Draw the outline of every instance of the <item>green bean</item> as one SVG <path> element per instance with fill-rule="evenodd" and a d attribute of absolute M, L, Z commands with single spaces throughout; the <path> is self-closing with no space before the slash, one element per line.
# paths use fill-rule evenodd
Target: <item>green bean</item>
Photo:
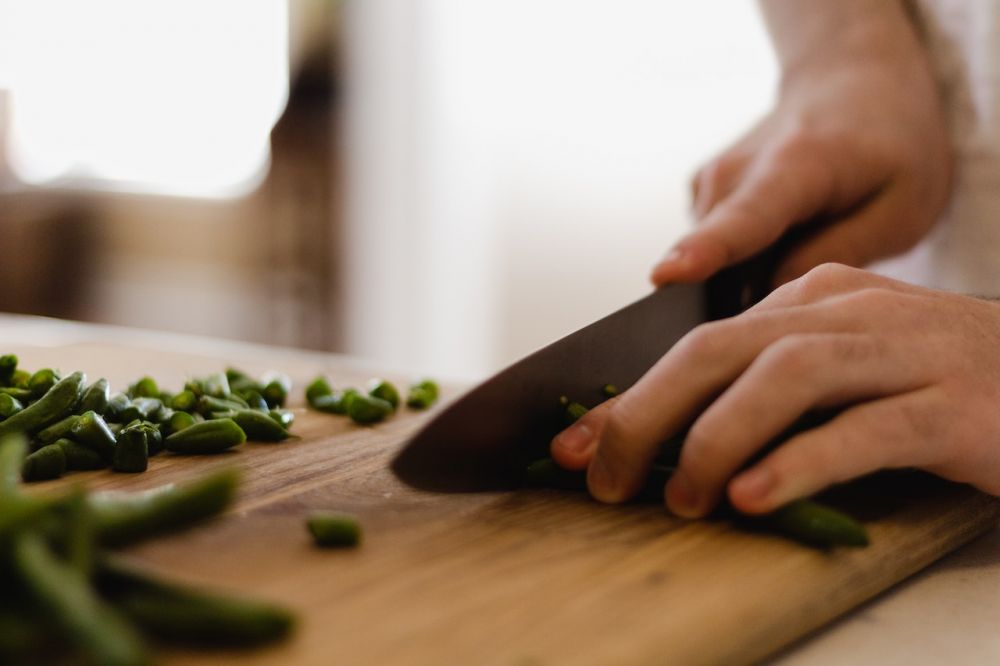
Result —
<path fill-rule="evenodd" d="M 147 421 L 155 420 L 157 413 L 162 409 L 163 404 L 158 398 L 144 397 L 133 398 L 130 405 L 120 413 L 121 422 L 128 423 L 134 420 Z"/>
<path fill-rule="evenodd" d="M 308 403 L 312 405 L 314 400 L 322 396 L 332 395 L 333 391 L 332 387 L 326 378 L 322 376 L 317 376 L 306 388 L 305 394 Z"/>
<path fill-rule="evenodd" d="M 37 399 L 41 397 L 51 389 L 61 378 L 59 372 L 50 368 L 47 368 L 36 371 L 31 377 L 28 386 L 32 399 Z"/>
<path fill-rule="evenodd" d="M 392 413 L 393 409 L 390 403 L 379 398 L 361 394 L 352 398 L 347 406 L 347 414 L 355 423 L 362 424 L 371 424 L 382 420 Z"/>
<path fill-rule="evenodd" d="M 270 407 L 283 407 L 286 402 L 292 386 L 290 378 L 286 374 L 275 372 L 268 372 L 262 378 L 261 383 L 263 386 L 261 393 L 263 397 L 267 402 Z"/>
<path fill-rule="evenodd" d="M 567 423 L 574 423 L 589 411 L 588 408 L 581 404 L 576 402 L 571 402 L 566 406 L 565 413 L 565 419 Z"/>
<path fill-rule="evenodd" d="M 237 395 L 246 402 L 248 408 L 265 412 L 269 410 L 270 407 L 266 399 L 257 390 L 249 390 L 241 394 L 234 394 L 234 398 Z"/>
<path fill-rule="evenodd" d="M 601 389 L 601 394 L 606 398 L 616 397 L 619 393 L 619 391 L 615 384 L 608 383 L 603 385 Z"/>
<path fill-rule="evenodd" d="M 350 515 L 318 511 L 310 514 L 307 518 L 307 527 L 317 545 L 324 547 L 334 547 L 355 546 L 359 544 L 361 537 L 361 528 L 356 518 Z"/>
<path fill-rule="evenodd" d="M 428 409 L 438 398 L 439 392 L 438 385 L 432 380 L 426 379 L 410 385 L 408 393 L 406 403 L 411 409 Z"/>
<path fill-rule="evenodd" d="M 93 411 L 88 411 L 79 416 L 70 428 L 70 435 L 72 439 L 83 444 L 97 452 L 106 462 L 110 463 L 115 455 L 116 437 L 102 416 Z"/>
<path fill-rule="evenodd" d="M 170 406 L 175 396 L 176 395 L 172 392 L 161 389 L 157 396 L 153 396 L 158 398 L 165 407 Z"/>
<path fill-rule="evenodd" d="M 40 431 L 35 435 L 35 439 L 44 444 L 50 444 L 61 438 L 69 436 L 72 427 L 80 417 L 76 414 L 71 414 Z"/>
<path fill-rule="evenodd" d="M 339 391 L 328 395 L 320 395 L 310 402 L 310 406 L 317 410 L 329 413 L 344 415 L 348 413 L 348 408 L 351 402 L 361 394 L 357 389 L 349 388 L 343 391 Z"/>
<path fill-rule="evenodd" d="M 131 405 L 131 400 L 123 393 L 117 393 L 111 396 L 104 412 L 104 416 L 107 421 L 119 423 L 123 422 L 123 414 Z"/>
<path fill-rule="evenodd" d="M 195 424 L 195 419 L 190 413 L 182 411 L 174 411 L 169 421 L 168 430 L 171 434 L 182 430 Z"/>
<path fill-rule="evenodd" d="M 187 644 L 208 645 L 218 647 L 243 647 L 269 643 L 286 638 L 294 627 L 295 617 L 290 611 L 275 605 L 210 593 L 166 581 L 126 564 L 119 559 L 108 557 L 101 562 L 97 579 L 100 589 L 113 603 L 145 632 L 162 639 Z"/>
<path fill-rule="evenodd" d="M 210 415 L 214 412 L 222 412 L 246 409 L 248 406 L 244 400 L 238 398 L 234 395 L 229 398 L 218 398 L 207 395 L 203 395 L 198 398 L 196 411 L 206 417 Z"/>
<path fill-rule="evenodd" d="M 148 422 L 142 422 L 139 428 L 143 430 L 146 436 L 148 455 L 153 456 L 159 453 L 163 450 L 163 436 L 158 425 Z"/>
<path fill-rule="evenodd" d="M 70 413 L 77 403 L 86 380 L 84 373 L 76 372 L 60 381 L 40 399 L 7 419 L 0 422 L 0 437 L 18 431 L 33 433 L 57 421 Z"/>
<path fill-rule="evenodd" d="M 81 398 L 78 408 L 80 412 L 92 411 L 103 415 L 107 409 L 110 398 L 110 387 L 107 378 L 100 378 L 85 390 Z"/>
<path fill-rule="evenodd" d="M 24 409 L 22 403 L 14 397 L 5 393 L 0 393 L 0 420 L 8 418 Z"/>
<path fill-rule="evenodd" d="M 193 392 L 189 390 L 184 390 L 175 395 L 170 405 L 175 411 L 190 412 L 195 410 L 198 400 L 198 396 Z"/>
<path fill-rule="evenodd" d="M 271 409 L 268 413 L 269 416 L 287 430 L 291 427 L 295 419 L 295 414 L 291 410 L 283 409 Z"/>
<path fill-rule="evenodd" d="M 115 492 L 91 494 L 89 499 L 93 510 L 95 529 L 100 543 L 112 547 L 123 547 L 162 534 L 178 530 L 222 512 L 230 505 L 236 493 L 239 477 L 235 470 L 224 470 L 176 487 L 172 484 L 141 493 L 127 493 Z"/>
<path fill-rule="evenodd" d="M 11 387 L 18 388 L 27 389 L 30 381 L 31 374 L 25 370 L 21 369 L 17 369 L 13 374 L 10 385 Z"/>
<path fill-rule="evenodd" d="M 564 469 L 550 458 L 543 458 L 533 462 L 526 467 L 524 477 L 524 482 L 528 487 L 562 489 L 560 490 L 587 491 L 586 473 L 576 472 Z"/>
<path fill-rule="evenodd" d="M 277 442 L 285 440 L 291 436 L 289 432 L 284 427 L 265 413 L 252 410 L 238 410 L 230 413 L 229 417 L 243 430 L 248 440 L 264 442 Z"/>
<path fill-rule="evenodd" d="M 156 419 L 155 424 L 160 427 L 169 427 L 169 424 L 175 412 L 172 408 L 168 407 L 164 404 L 161 408 L 155 415 Z"/>
<path fill-rule="evenodd" d="M 216 372 L 202 378 L 199 384 L 202 390 L 202 394 L 218 398 L 229 398 L 231 394 L 231 390 L 225 372 Z"/>
<path fill-rule="evenodd" d="M 369 385 L 368 395 L 385 401 L 390 404 L 393 410 L 397 409 L 400 401 L 400 397 L 398 391 L 393 384 L 383 379 L 372 379 Z"/>
<path fill-rule="evenodd" d="M 841 512 L 812 500 L 798 500 L 788 504 L 761 519 L 767 525 L 798 540 L 820 547 L 848 546 L 857 547 L 869 545 L 869 538 L 863 525 Z"/>
<path fill-rule="evenodd" d="M 77 471 L 101 469 L 107 467 L 107 463 L 101 455 L 96 451 L 84 445 L 69 439 L 63 438 L 55 441 L 53 444 L 62 448 L 66 462 L 66 469 L 69 471 Z"/>
<path fill-rule="evenodd" d="M 34 399 L 32 391 L 28 388 L 10 387 L 2 387 L 0 390 L 0 394 L 8 395 L 18 400 L 26 403 L 31 401 Z"/>
<path fill-rule="evenodd" d="M 12 386 L 14 377 L 19 361 L 17 356 L 12 354 L 0 355 L 0 386 Z"/>
<path fill-rule="evenodd" d="M 65 637 L 82 649 L 94 663 L 111 666 L 129 666 L 149 663 L 142 642 L 129 625 L 119 614 L 94 594 L 87 580 L 71 567 L 54 556 L 41 538 L 34 534 L 22 533 L 14 541 L 12 563 L 26 592 L 37 606 L 46 613 L 46 617 L 64 633 Z"/>
<path fill-rule="evenodd" d="M 54 479 L 63 475 L 67 467 L 67 461 L 62 448 L 54 443 L 43 447 L 32 453 L 25 458 L 22 469 L 22 479 L 26 482 Z"/>
<path fill-rule="evenodd" d="M 117 441 L 114 448 L 113 469 L 118 472 L 133 473 L 145 472 L 148 466 L 149 451 L 147 441 L 147 434 L 141 427 L 139 423 L 134 426 L 127 426 L 118 434 Z"/>
<path fill-rule="evenodd" d="M 15 434 L 0 438 L 0 498 L 16 493 L 21 472 L 28 448 L 27 441 L 23 435 Z"/>
<path fill-rule="evenodd" d="M 175 453 L 188 454 L 209 454 L 223 451 L 246 441 L 246 436 L 244 432 L 232 419 L 226 418 L 208 420 L 193 425 L 169 436 L 164 442 L 166 449 Z"/>
<path fill-rule="evenodd" d="M 144 376 L 131 385 L 127 392 L 128 396 L 134 400 L 136 398 L 158 398 L 160 391 L 156 380 L 148 376 Z"/>

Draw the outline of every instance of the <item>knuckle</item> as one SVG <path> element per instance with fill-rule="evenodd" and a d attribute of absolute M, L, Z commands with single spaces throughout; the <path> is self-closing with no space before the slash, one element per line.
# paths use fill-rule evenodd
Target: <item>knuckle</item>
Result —
<path fill-rule="evenodd" d="M 721 320 L 701 324 L 688 333 L 677 343 L 678 351 L 683 355 L 691 358 L 696 361 L 701 360 L 707 361 L 716 358 L 731 345 L 731 336 L 732 324 L 727 320 Z"/>
<path fill-rule="evenodd" d="M 779 375 L 785 378 L 802 376 L 807 374 L 817 366 L 818 348 L 822 345 L 822 341 L 813 336 L 798 334 L 791 334 L 781 338 L 767 347 L 758 358 L 758 362 L 763 371 L 772 375 Z"/>

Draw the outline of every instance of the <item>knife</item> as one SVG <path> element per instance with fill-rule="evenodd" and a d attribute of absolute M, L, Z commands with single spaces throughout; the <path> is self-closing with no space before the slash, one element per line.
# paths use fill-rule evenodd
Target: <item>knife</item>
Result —
<path fill-rule="evenodd" d="M 467 492 L 511 489 L 519 486 L 526 463 L 547 454 L 550 440 L 566 426 L 559 400 L 562 395 L 591 406 L 602 399 L 601 387 L 609 382 L 623 390 L 637 381 L 664 353 L 694 327 L 709 320 L 736 314 L 761 298 L 770 288 L 771 251 L 723 271 L 707 282 L 669 285 L 527 356 L 466 392 L 410 438 L 390 466 L 402 481 L 417 488 L 440 492 Z"/>

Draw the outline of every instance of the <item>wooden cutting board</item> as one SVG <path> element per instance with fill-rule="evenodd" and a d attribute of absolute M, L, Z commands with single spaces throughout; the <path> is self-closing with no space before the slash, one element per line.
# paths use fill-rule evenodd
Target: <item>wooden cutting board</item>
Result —
<path fill-rule="evenodd" d="M 842 494 L 868 522 L 873 544 L 866 549 L 819 552 L 770 535 L 746 533 L 722 522 L 687 522 L 671 518 L 658 506 L 603 506 L 578 495 L 539 491 L 469 495 L 437 495 L 404 488 L 386 468 L 395 450 L 428 417 L 407 412 L 373 428 L 355 427 L 342 418 L 299 410 L 294 430 L 303 439 L 276 445 L 248 444 L 232 454 L 203 458 L 158 455 L 144 475 L 126 475 L 105 471 L 77 474 L 52 484 L 86 481 L 92 488 L 142 489 L 190 478 L 221 465 L 237 465 L 245 470 L 245 483 L 235 509 L 207 526 L 134 549 L 134 556 L 170 574 L 287 603 L 299 611 L 303 623 L 293 640 L 275 648 L 238 655 L 245 664 L 684 664 L 748 662 L 769 655 L 996 524 L 1000 503 L 968 488 L 908 474 L 848 489 Z M 377 372 L 346 358 L 136 332 L 17 319 L 2 322 L 0 352 L 16 351 L 26 367 L 54 366 L 109 378 L 116 389 L 148 372 L 168 388 L 177 388 L 186 377 L 237 365 L 253 372 L 281 368 L 297 381 L 296 404 L 301 405 L 301 386 L 318 372 L 326 372 L 340 385 L 359 384 Z M 352 551 L 321 551 L 312 546 L 302 519 L 313 508 L 356 512 L 365 527 L 364 545 Z M 237 654 L 170 652 L 166 664 L 230 664 Z"/>

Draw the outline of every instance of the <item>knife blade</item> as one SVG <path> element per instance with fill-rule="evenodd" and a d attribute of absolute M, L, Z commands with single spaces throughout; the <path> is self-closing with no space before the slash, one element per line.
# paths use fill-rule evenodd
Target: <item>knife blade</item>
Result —
<path fill-rule="evenodd" d="M 589 405 L 601 401 L 600 387 L 609 382 L 624 390 L 634 383 L 687 332 L 702 322 L 738 313 L 768 292 L 773 255 L 768 253 L 720 272 L 710 282 L 668 285 L 619 310 L 535 352 L 469 390 L 412 436 L 390 465 L 394 473 L 404 482 L 416 488 L 441 492 L 468 492 L 509 489 L 519 486 L 526 463 L 547 454 L 550 439 L 566 426 L 558 398 L 564 395 Z"/>

